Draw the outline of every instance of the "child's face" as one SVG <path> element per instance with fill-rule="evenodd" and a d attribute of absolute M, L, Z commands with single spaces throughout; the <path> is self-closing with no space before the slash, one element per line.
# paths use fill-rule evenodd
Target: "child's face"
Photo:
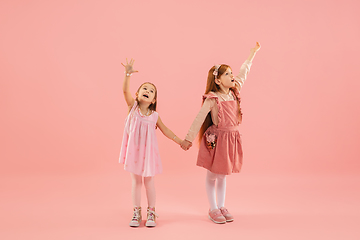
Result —
<path fill-rule="evenodd" d="M 231 68 L 227 68 L 227 70 L 220 76 L 219 81 L 220 84 L 218 84 L 224 86 L 222 87 L 230 88 L 235 87 L 235 82 L 233 74 Z"/>
<path fill-rule="evenodd" d="M 146 83 L 144 84 L 143 84 L 136 95 L 139 101 L 139 102 L 150 103 L 148 104 L 155 103 L 155 92 L 156 92 L 155 88 L 152 84 Z"/>

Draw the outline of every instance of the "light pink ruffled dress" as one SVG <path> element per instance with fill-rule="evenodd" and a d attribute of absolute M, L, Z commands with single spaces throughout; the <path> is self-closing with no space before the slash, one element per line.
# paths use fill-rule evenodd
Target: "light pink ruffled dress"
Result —
<path fill-rule="evenodd" d="M 158 114 L 155 110 L 148 116 L 141 115 L 136 100 L 126 119 L 119 161 L 124 164 L 124 168 L 125 170 L 140 176 L 147 177 L 153 176 L 162 172 L 162 166 L 158 148 L 158 143 L 155 131 L 158 118 Z"/>

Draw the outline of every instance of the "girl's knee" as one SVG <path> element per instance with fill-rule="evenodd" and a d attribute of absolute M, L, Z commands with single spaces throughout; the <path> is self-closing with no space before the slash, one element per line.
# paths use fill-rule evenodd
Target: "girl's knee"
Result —
<path fill-rule="evenodd" d="M 152 177 L 144 177 L 144 184 L 146 188 L 154 185 L 154 178 Z"/>
<path fill-rule="evenodd" d="M 226 175 L 218 174 L 217 175 L 217 179 L 220 180 L 224 180 L 226 177 Z"/>
<path fill-rule="evenodd" d="M 207 173 L 206 179 L 209 181 L 215 181 L 217 177 L 217 174 L 213 173 L 208 170 Z"/>
<path fill-rule="evenodd" d="M 132 175 L 132 183 L 135 185 L 142 185 L 142 176 L 137 175 L 133 174 Z"/>

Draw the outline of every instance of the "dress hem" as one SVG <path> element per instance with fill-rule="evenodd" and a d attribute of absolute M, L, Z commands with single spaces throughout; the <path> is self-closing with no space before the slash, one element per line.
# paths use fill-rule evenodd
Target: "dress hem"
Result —
<path fill-rule="evenodd" d="M 229 173 L 227 171 L 226 173 L 220 172 L 215 172 L 203 165 L 197 163 L 196 166 L 205 168 L 206 169 L 215 174 L 227 175 L 231 175 L 233 173 L 240 173 L 241 170 L 236 170 Z"/>

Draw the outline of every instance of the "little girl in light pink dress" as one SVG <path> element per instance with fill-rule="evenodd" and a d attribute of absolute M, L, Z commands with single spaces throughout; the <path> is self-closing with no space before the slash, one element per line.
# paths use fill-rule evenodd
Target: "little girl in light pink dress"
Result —
<path fill-rule="evenodd" d="M 136 98 L 134 99 L 131 94 L 129 88 L 130 76 L 138 71 L 133 69 L 134 60 L 132 58 L 130 62 L 126 61 L 126 65 L 122 64 L 125 68 L 125 76 L 123 84 L 123 89 L 125 100 L 129 109 L 129 113 L 126 119 L 125 126 L 120 154 L 119 161 L 124 164 L 124 169 L 130 173 L 132 178 L 132 190 L 133 216 L 129 226 L 136 227 L 140 226 L 142 220 L 141 209 L 141 191 L 142 183 L 144 183 L 148 202 L 147 215 L 147 220 L 144 226 L 151 227 L 156 227 L 156 217 L 155 208 L 156 196 L 155 192 L 154 175 L 162 173 L 162 167 L 155 130 L 158 127 L 164 135 L 175 142 L 180 145 L 183 141 L 176 136 L 171 130 L 164 125 L 156 111 L 157 99 L 157 90 L 155 85 L 149 82 L 142 83 L 136 93 Z"/>

